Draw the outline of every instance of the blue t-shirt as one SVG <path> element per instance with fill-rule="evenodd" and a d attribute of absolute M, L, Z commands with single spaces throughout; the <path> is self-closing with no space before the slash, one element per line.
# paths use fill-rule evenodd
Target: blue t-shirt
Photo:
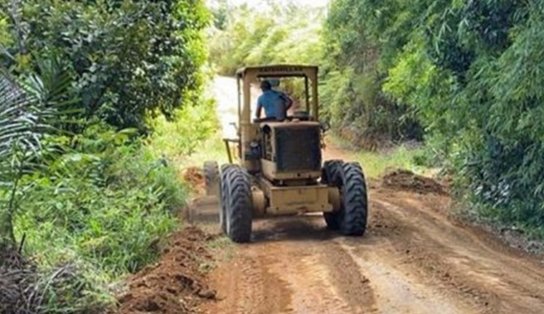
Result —
<path fill-rule="evenodd" d="M 273 90 L 266 90 L 258 99 L 257 105 L 263 107 L 267 118 L 275 118 L 278 120 L 284 120 L 286 117 L 286 108 L 288 101 L 287 96 L 283 93 Z"/>

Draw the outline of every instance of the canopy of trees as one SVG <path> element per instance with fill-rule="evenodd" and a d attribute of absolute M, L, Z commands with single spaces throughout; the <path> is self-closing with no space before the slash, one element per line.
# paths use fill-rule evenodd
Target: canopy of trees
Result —
<path fill-rule="evenodd" d="M 483 212 L 507 222 L 532 228 L 544 225 L 544 131 L 542 123 L 544 118 L 543 91 L 544 52 L 543 48 L 544 2 L 539 0 L 519 1 L 495 0 L 469 1 L 444 0 L 436 1 L 426 0 L 408 1 L 334 0 L 326 25 L 326 46 L 333 56 L 328 85 L 339 102 L 351 104 L 350 110 L 361 113 L 367 119 L 379 119 L 380 113 L 391 109 L 383 109 L 383 102 L 399 107 L 424 126 L 428 140 L 441 160 L 455 171 L 459 183 L 467 189 L 477 203 L 484 205 Z M 404 124 L 404 114 L 386 122 L 394 127 Z M 349 115 L 344 115 L 331 104 L 332 119 L 344 119 Z M 364 100 L 369 97 L 386 98 L 373 104 Z"/>
<path fill-rule="evenodd" d="M 320 38 L 321 22 L 326 14 L 323 8 L 300 7 L 294 4 L 281 5 L 270 2 L 266 5 L 262 4 L 258 9 L 246 5 L 236 6 L 231 6 L 225 1 L 216 0 L 213 12 L 215 19 L 214 27 L 209 30 L 210 60 L 221 74 L 234 74 L 237 69 L 244 66 L 278 63 L 318 63 L 321 58 L 321 50 L 322 44 Z"/>
<path fill-rule="evenodd" d="M 119 128 L 134 127 L 145 130 L 145 118 L 147 114 L 160 112 L 169 116 L 190 97 L 190 92 L 200 88 L 201 80 L 198 74 L 199 67 L 205 60 L 201 31 L 207 24 L 207 13 L 199 0 L 179 1 L 170 0 L 156 1 L 72 1 L 34 0 L 15 1 L 1 0 L 0 5 L 0 41 L 3 45 L 3 52 L 0 56 L 0 65 L 17 73 L 35 69 L 40 60 L 54 58 L 59 61 L 59 67 L 66 71 L 73 81 L 72 94 L 79 99 L 75 107 L 82 110 L 82 116 L 87 119 L 95 117 Z"/>

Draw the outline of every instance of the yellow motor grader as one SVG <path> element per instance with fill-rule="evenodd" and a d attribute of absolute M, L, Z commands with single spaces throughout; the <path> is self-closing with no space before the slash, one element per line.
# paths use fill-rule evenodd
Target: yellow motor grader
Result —
<path fill-rule="evenodd" d="M 303 214 L 313 212 L 322 212 L 328 228 L 339 231 L 342 235 L 353 236 L 362 236 L 366 229 L 368 210 L 366 183 L 361 166 L 357 163 L 338 160 L 322 161 L 323 138 L 325 129 L 319 119 L 318 92 L 318 67 L 298 65 L 273 65 L 269 66 L 249 67 L 238 70 L 236 75 L 238 86 L 238 126 L 236 139 L 225 139 L 229 162 L 219 168 L 217 162 L 209 161 L 204 164 L 207 194 L 217 195 L 220 201 L 219 218 L 221 227 L 231 240 L 238 243 L 243 243 L 251 240 L 253 218 Z M 264 80 L 296 79 L 303 80 L 304 92 L 302 110 L 298 110 L 281 122 L 274 119 L 251 119 L 251 107 L 257 100 L 252 98 L 251 88 Z"/>

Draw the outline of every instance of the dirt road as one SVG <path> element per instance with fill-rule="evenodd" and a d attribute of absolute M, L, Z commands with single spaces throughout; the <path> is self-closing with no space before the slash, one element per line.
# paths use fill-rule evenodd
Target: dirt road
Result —
<path fill-rule="evenodd" d="M 210 274 L 211 286 L 218 291 L 217 301 L 205 305 L 202 310 L 209 313 L 544 313 L 544 259 L 529 256 L 510 248 L 483 231 L 464 225 L 449 217 L 450 197 L 439 193 L 417 193 L 384 186 L 374 181 L 369 192 L 370 215 L 368 232 L 361 238 L 345 238 L 327 230 L 321 215 L 316 215 L 256 221 L 254 225 L 254 237 L 251 244 L 236 246 L 234 256 L 221 264 Z M 338 158 L 350 159 L 350 153 L 330 146 L 325 152 L 327 159 Z M 213 205 L 197 207 L 201 215 L 213 217 L 216 210 Z M 220 84 L 234 84 L 227 79 L 222 79 Z M 223 86 L 220 90 L 231 89 Z"/>
<path fill-rule="evenodd" d="M 504 245 L 486 233 L 463 225 L 447 217 L 450 201 L 446 195 L 420 194 L 375 186 L 370 191 L 370 220 L 368 232 L 363 238 L 345 238 L 327 230 L 320 215 L 256 221 L 253 243 L 236 247 L 234 258 L 222 264 L 211 275 L 211 286 L 218 291 L 218 301 L 202 308 L 207 313 L 544 313 L 544 264 L 536 258 L 527 256 Z"/>

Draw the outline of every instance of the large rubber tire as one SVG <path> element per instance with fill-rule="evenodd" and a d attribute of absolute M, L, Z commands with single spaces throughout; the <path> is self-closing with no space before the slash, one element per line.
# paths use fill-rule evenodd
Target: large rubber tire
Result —
<path fill-rule="evenodd" d="M 344 163 L 340 160 L 331 160 L 325 162 L 322 169 L 321 183 L 331 186 L 335 186 L 336 179 L 338 177 Z M 326 222 L 327 228 L 331 230 L 339 230 L 340 228 L 339 222 L 337 218 L 337 213 L 324 212 L 323 215 Z"/>
<path fill-rule="evenodd" d="M 213 161 L 207 161 L 204 163 L 203 170 L 204 174 L 206 191 L 206 195 L 211 196 L 219 196 L 220 185 L 220 175 L 219 168 L 217 162 Z"/>
<path fill-rule="evenodd" d="M 221 166 L 220 179 L 219 199 L 220 203 L 219 214 L 219 220 L 221 231 L 226 234 L 226 211 L 228 199 L 227 200 L 228 192 L 227 184 L 228 180 L 228 174 L 234 165 L 230 164 L 225 164 Z"/>
<path fill-rule="evenodd" d="M 357 163 L 346 163 L 342 165 L 339 175 L 335 178 L 336 184 L 340 189 L 341 193 L 342 209 L 337 215 L 337 220 L 342 234 L 348 236 L 361 236 L 365 233 L 367 225 L 368 209 L 368 201 L 366 184 L 363 172 L 361 166 Z"/>
<path fill-rule="evenodd" d="M 226 173 L 225 179 L 226 181 L 225 187 L 226 197 L 226 233 L 233 242 L 240 243 L 250 242 L 252 230 L 252 198 L 251 185 L 249 175 L 246 170 L 238 166 L 232 165 Z"/>
<path fill-rule="evenodd" d="M 341 160 L 328 160 L 330 161 L 325 161 L 325 162 L 322 169 L 321 182 L 324 184 L 334 184 L 335 180 L 337 177 L 344 162 Z"/>

